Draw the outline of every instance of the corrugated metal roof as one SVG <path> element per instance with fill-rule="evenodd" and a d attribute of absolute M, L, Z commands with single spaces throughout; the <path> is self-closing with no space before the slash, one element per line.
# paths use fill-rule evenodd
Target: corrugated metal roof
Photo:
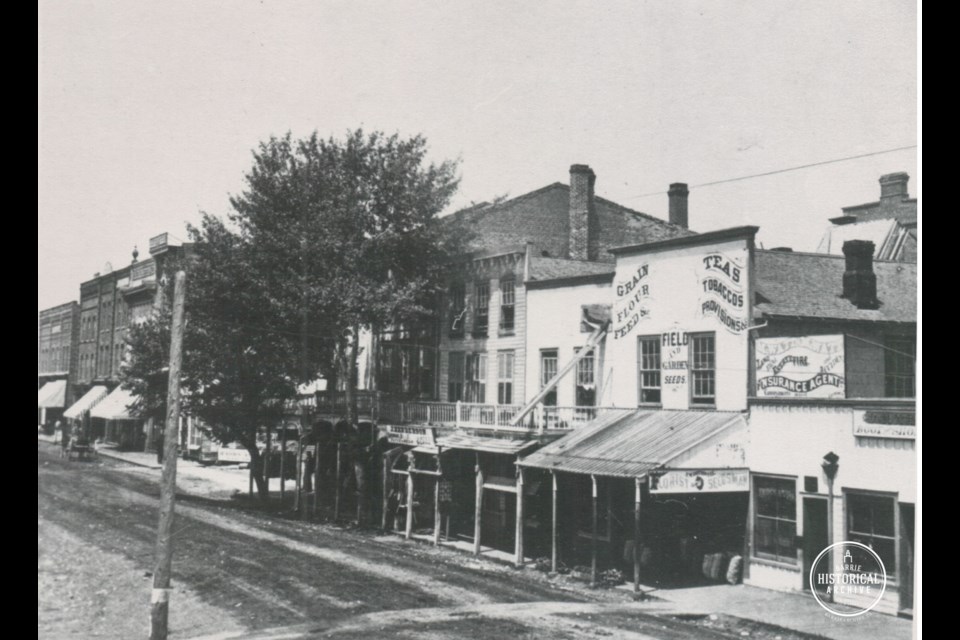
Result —
<path fill-rule="evenodd" d="M 651 470 L 662 466 L 707 438 L 743 420 L 743 414 L 736 412 L 701 411 L 675 411 L 642 409 L 630 413 L 605 415 L 523 459 L 520 465 L 571 473 L 624 477 L 639 477 Z"/>
<path fill-rule="evenodd" d="M 64 417 L 70 419 L 79 419 L 83 413 L 89 410 L 106 397 L 109 392 L 106 386 L 97 385 L 92 388 L 64 412 Z"/>

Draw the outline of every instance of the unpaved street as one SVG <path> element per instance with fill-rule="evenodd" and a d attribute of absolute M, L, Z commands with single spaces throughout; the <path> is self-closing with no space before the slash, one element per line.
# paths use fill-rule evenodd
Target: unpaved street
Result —
<path fill-rule="evenodd" d="M 175 526 L 174 587 L 171 620 L 172 637 L 231 636 L 258 630 L 270 637 L 274 628 L 289 627 L 310 635 L 341 638 L 385 637 L 450 638 L 593 638 L 607 636 L 634 638 L 726 637 L 679 622 L 653 617 L 623 591 L 592 591 L 552 582 L 536 571 L 521 571 L 454 552 L 401 541 L 397 538 L 290 520 L 243 509 L 239 501 L 179 496 Z M 38 637 L 145 638 L 157 511 L 157 472 L 111 462 L 83 463 L 59 461 L 54 446 L 38 442 Z"/>

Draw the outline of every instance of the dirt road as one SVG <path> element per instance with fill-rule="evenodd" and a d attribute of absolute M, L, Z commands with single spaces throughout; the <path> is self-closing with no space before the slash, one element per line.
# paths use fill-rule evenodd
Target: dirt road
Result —
<path fill-rule="evenodd" d="M 625 593 L 572 588 L 533 571 L 520 571 L 449 550 L 405 542 L 395 537 L 291 520 L 243 508 L 235 501 L 179 496 L 175 526 L 174 587 L 171 609 L 172 637 L 234 637 L 260 631 L 264 637 L 279 637 L 272 629 L 282 627 L 286 638 L 290 633 L 339 638 L 504 638 L 595 638 L 600 635 L 630 638 L 725 637 L 679 622 L 652 616 Z M 60 461 L 53 446 L 38 442 L 38 637 L 146 638 L 157 512 L 157 472 L 111 462 L 83 463 Z"/>

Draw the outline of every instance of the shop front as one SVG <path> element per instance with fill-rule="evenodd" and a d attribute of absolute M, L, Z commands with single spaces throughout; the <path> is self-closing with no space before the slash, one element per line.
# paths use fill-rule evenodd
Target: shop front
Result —
<path fill-rule="evenodd" d="M 151 427 L 150 421 L 145 421 L 135 414 L 132 408 L 137 404 L 137 396 L 119 386 L 90 410 L 91 426 L 91 437 L 101 439 L 105 442 L 116 445 L 119 449 L 141 451 L 146 447 L 148 431 Z"/>
<path fill-rule="evenodd" d="M 740 412 L 692 411 L 642 410 L 600 418 L 521 460 L 527 482 L 539 481 L 551 488 L 549 507 L 542 510 L 549 522 L 538 542 L 548 541 L 551 569 L 587 572 L 594 583 L 606 572 L 624 577 L 632 574 L 635 584 L 682 585 L 738 581 L 747 529 L 749 494 L 749 472 L 744 465 L 745 418 Z"/>
<path fill-rule="evenodd" d="M 64 412 L 63 416 L 65 420 L 69 422 L 72 436 L 79 438 L 84 441 L 90 440 L 91 434 L 91 426 L 90 411 L 110 394 L 108 389 L 101 385 L 95 385 Z"/>
<path fill-rule="evenodd" d="M 384 529 L 403 532 L 406 537 L 423 536 L 432 538 L 435 543 L 457 543 L 471 547 L 476 554 L 491 549 L 510 554 L 520 563 L 523 557 L 522 541 L 524 536 L 519 532 L 518 521 L 533 529 L 542 525 L 536 518 L 524 513 L 524 504 L 540 490 L 539 483 L 525 484 L 516 466 L 519 456 L 536 448 L 541 442 L 525 433 L 517 432 L 483 435 L 416 425 L 384 426 L 387 440 L 393 447 L 384 453 L 383 524 Z"/>
<path fill-rule="evenodd" d="M 46 431 L 51 433 L 56 422 L 61 419 L 66 402 L 67 380 L 51 380 L 38 389 L 38 425 Z"/>

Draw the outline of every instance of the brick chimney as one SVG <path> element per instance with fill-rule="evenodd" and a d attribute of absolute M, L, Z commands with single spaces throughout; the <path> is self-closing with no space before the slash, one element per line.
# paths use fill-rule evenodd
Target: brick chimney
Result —
<path fill-rule="evenodd" d="M 898 200 L 909 198 L 908 187 L 909 175 L 904 172 L 899 172 L 895 173 L 882 175 L 879 180 L 881 188 L 881 193 L 880 200 L 884 201 L 893 199 Z"/>
<path fill-rule="evenodd" d="M 856 306 L 861 309 L 878 309 L 876 274 L 873 269 L 873 263 L 874 243 L 870 241 L 858 240 L 845 241 L 842 248 L 845 258 L 845 271 L 843 275 L 843 297 L 848 299 Z"/>
<path fill-rule="evenodd" d="M 596 177 L 592 169 L 586 165 L 575 164 L 570 166 L 569 237 L 569 258 L 577 260 L 597 260 L 599 251 L 599 231 L 594 201 L 594 186 Z"/>
<path fill-rule="evenodd" d="M 684 228 L 688 228 L 688 197 L 689 191 L 687 183 L 673 183 L 669 185 L 668 195 L 669 203 L 669 221 L 674 224 Z"/>

